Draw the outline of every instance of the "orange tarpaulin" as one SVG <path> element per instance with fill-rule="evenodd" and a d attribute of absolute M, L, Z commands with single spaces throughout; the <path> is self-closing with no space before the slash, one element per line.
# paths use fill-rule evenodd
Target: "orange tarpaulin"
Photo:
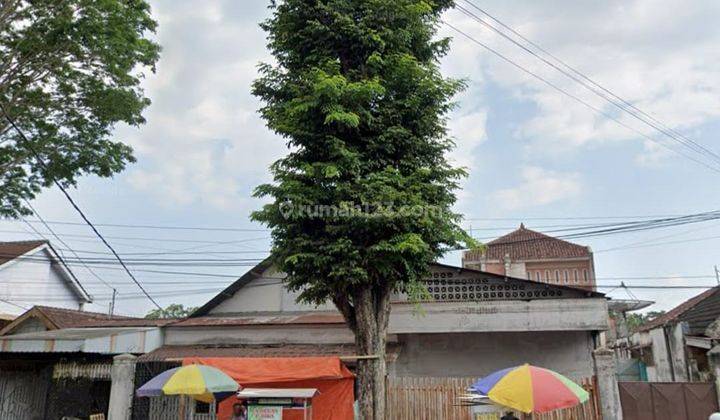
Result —
<path fill-rule="evenodd" d="M 321 394 L 313 398 L 312 403 L 313 420 L 353 420 L 354 376 L 337 357 L 259 358 L 240 358 L 228 357 L 206 358 L 192 357 L 183 359 L 183 364 L 201 364 L 216 367 L 232 377 L 243 387 L 278 388 L 317 388 Z M 218 406 L 218 420 L 230 419 L 233 404 L 238 401 L 234 396 L 225 400 Z M 302 419 L 302 410 L 284 410 L 283 420 Z"/>

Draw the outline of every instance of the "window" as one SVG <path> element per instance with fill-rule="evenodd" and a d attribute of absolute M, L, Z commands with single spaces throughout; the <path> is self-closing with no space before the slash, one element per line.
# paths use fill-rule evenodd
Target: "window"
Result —
<path fill-rule="evenodd" d="M 576 268 L 574 271 L 574 282 L 576 285 L 579 281 L 579 276 L 578 271 Z"/>
<path fill-rule="evenodd" d="M 551 271 L 547 270 L 545 272 L 545 280 L 546 282 L 550 282 L 551 281 L 550 272 Z"/>
<path fill-rule="evenodd" d="M 583 269 L 583 275 L 585 284 L 586 283 L 588 283 L 588 271 L 586 268 L 584 271 Z"/>
<path fill-rule="evenodd" d="M 541 280 L 541 271 L 537 270 L 539 271 L 536 271 L 536 279 L 539 283 Z"/>
<path fill-rule="evenodd" d="M 560 274 L 559 270 L 555 270 L 555 283 L 558 284 L 560 283 Z"/>
<path fill-rule="evenodd" d="M 564 282 L 565 284 L 569 284 L 569 274 L 568 270 L 564 270 Z"/>
<path fill-rule="evenodd" d="M 530 280 L 532 280 L 532 274 L 529 270 L 526 275 L 527 275 L 527 279 Z"/>

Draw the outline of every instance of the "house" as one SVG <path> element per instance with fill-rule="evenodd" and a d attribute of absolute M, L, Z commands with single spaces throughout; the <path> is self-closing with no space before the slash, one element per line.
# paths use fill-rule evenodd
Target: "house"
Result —
<path fill-rule="evenodd" d="M 480 377 L 501 368 L 528 362 L 554 369 L 576 378 L 593 376 L 593 354 L 599 332 L 607 328 L 607 301 L 601 293 L 551 284 L 544 284 L 472 269 L 433 263 L 430 268 L 431 276 L 425 281 L 433 300 L 422 303 L 422 311 L 403 294 L 394 295 L 389 325 L 388 370 L 390 375 L 409 376 Z M 165 326 L 165 346 L 152 353 L 142 356 L 141 360 L 155 361 L 193 356 L 222 355 L 239 357 L 261 355 L 291 356 L 304 355 L 337 355 L 352 364 L 354 338 L 339 312 L 330 304 L 314 307 L 295 302 L 297 294 L 286 290 L 282 284 L 283 275 L 265 260 L 185 319 Z"/>
<path fill-rule="evenodd" d="M 17 420 L 71 417 L 76 418 L 88 418 L 91 414 L 106 413 L 113 383 L 111 375 L 115 356 L 128 353 L 140 355 L 162 346 L 161 326 L 174 320 L 153 320 L 116 316 L 73 309 L 35 306 L 16 318 L 0 330 L 0 420 Z"/>
<path fill-rule="evenodd" d="M 64 263 L 55 250 L 48 241 L 21 241 L 17 242 L 0 242 L 0 313 L 19 314 L 26 308 L 36 305 L 46 305 L 50 303 L 55 306 L 71 309 L 82 309 L 84 305 L 92 301 L 91 297 L 71 271 Z"/>
<path fill-rule="evenodd" d="M 641 361 L 646 365 L 648 380 L 652 382 L 684 382 L 691 381 L 707 382 L 714 376 L 711 360 L 711 350 L 720 342 L 717 327 L 720 323 L 720 287 L 714 287 L 686 301 L 664 314 L 646 323 L 627 339 L 619 339 L 615 346 L 616 351 L 621 357 L 630 358 Z"/>
<path fill-rule="evenodd" d="M 463 266 L 492 273 L 520 278 L 551 284 L 586 288 L 594 291 L 596 284 L 593 254 L 590 247 L 584 246 L 561 240 L 527 228 L 522 224 L 516 230 L 487 243 L 484 249 L 466 251 L 463 256 Z"/>

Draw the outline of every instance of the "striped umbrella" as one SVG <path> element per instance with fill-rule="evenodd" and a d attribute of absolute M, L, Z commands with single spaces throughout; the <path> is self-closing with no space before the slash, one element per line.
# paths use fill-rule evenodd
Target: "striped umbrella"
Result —
<path fill-rule="evenodd" d="M 229 376 L 220 370 L 214 367 L 192 364 L 168 370 L 156 376 L 142 386 L 136 391 L 136 395 L 140 397 L 168 395 L 188 395 L 199 401 L 210 402 L 215 399 L 219 400 L 233 394 L 239 390 L 239 385 Z"/>
<path fill-rule="evenodd" d="M 470 388 L 471 392 L 487 395 L 492 402 L 527 413 L 541 413 L 564 408 L 572 407 L 586 402 L 589 398 L 589 394 L 580 386 L 559 373 L 546 369 L 525 364 L 521 366 L 504 369 L 487 376 L 474 383 Z"/>

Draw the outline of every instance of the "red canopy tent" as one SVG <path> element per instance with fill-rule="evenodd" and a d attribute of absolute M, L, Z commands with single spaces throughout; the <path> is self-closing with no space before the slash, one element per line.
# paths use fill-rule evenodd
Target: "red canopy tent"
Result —
<path fill-rule="evenodd" d="M 212 366 L 220 369 L 237 381 L 242 387 L 281 388 L 317 388 L 321 394 L 313 399 L 313 420 L 353 420 L 354 384 L 354 376 L 337 357 L 246 358 L 222 357 L 207 358 L 190 357 L 183 359 L 183 364 L 200 364 Z M 234 396 L 221 402 L 218 411 L 218 420 L 224 420 L 230 417 L 233 404 L 238 401 Z M 302 419 L 302 413 L 286 410 L 283 415 L 283 420 L 291 420 Z"/>

